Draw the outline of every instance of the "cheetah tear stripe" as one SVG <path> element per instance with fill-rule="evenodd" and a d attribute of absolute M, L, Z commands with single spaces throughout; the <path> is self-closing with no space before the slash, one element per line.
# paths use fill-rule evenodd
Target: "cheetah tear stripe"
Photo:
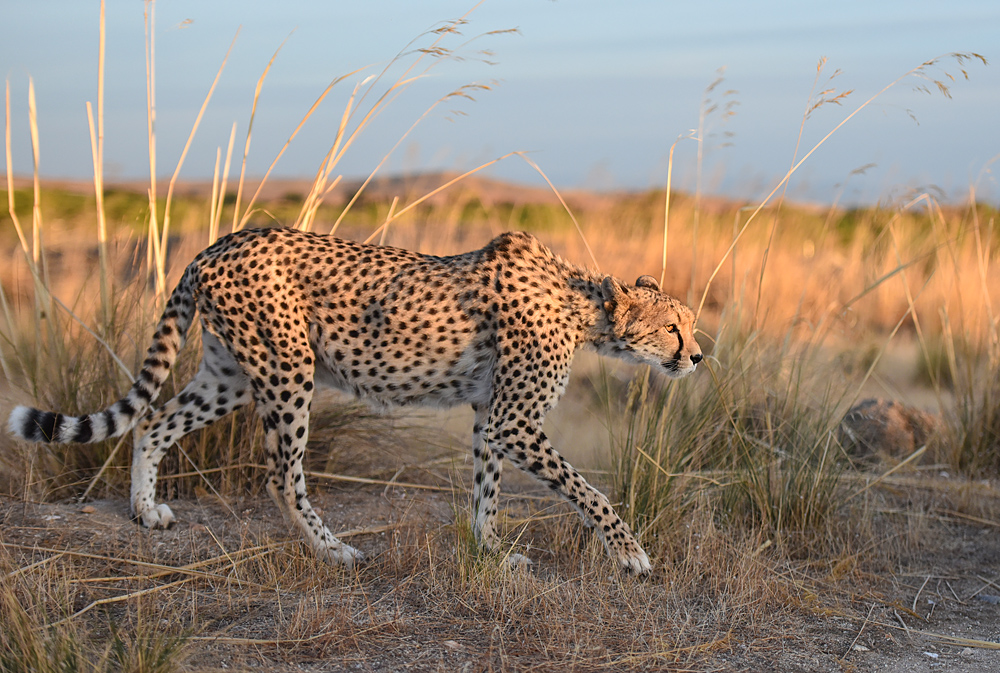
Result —
<path fill-rule="evenodd" d="M 504 543 L 496 522 L 503 459 L 538 478 L 570 502 L 600 537 L 617 567 L 639 573 L 651 570 L 648 557 L 609 501 L 557 453 L 542 430 L 544 418 L 564 393 L 574 353 L 582 348 L 652 367 L 670 377 L 688 376 L 702 359 L 690 308 L 662 292 L 654 278 L 642 275 L 634 285 L 563 261 L 527 233 L 505 233 L 480 249 L 450 257 L 433 257 L 391 247 L 373 246 L 287 229 L 246 230 L 223 238 L 194 258 L 169 299 L 135 383 L 125 397 L 102 412 L 77 417 L 25 407 L 15 408 L 7 423 L 12 434 L 34 442 L 94 442 L 135 429 L 132 469 L 131 511 L 140 523 L 152 528 L 169 526 L 175 519 L 169 507 L 154 500 L 158 466 L 167 449 L 184 436 L 252 402 L 265 430 L 266 489 L 286 520 L 297 527 L 320 559 L 351 566 L 364 556 L 332 535 L 307 498 L 303 465 L 309 429 L 309 412 L 316 383 L 338 388 L 380 408 L 396 405 L 472 406 L 476 413 L 473 434 L 473 531 L 481 547 L 503 552 Z M 203 354 L 199 371 L 183 390 L 160 407 L 152 407 L 181 348 L 196 312 L 201 314 Z M 528 565 L 527 557 L 509 552 L 513 565 Z"/>

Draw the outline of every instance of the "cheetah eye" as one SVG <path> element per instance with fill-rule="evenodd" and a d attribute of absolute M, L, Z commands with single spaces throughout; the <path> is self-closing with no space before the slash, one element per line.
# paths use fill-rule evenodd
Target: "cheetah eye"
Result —
<path fill-rule="evenodd" d="M 668 333 L 677 333 L 678 331 L 676 324 L 670 324 L 665 328 Z"/>

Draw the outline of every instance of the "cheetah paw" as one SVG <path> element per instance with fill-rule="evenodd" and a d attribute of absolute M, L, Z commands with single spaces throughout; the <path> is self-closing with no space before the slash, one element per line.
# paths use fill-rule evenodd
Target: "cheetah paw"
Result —
<path fill-rule="evenodd" d="M 641 549 L 628 555 L 623 554 L 619 556 L 617 560 L 620 568 L 630 573 L 638 575 L 644 575 L 651 572 L 652 566 L 650 561 L 646 553 Z"/>
<path fill-rule="evenodd" d="M 341 543 L 338 545 L 334 545 L 317 549 L 316 554 L 318 558 L 332 565 L 338 565 L 350 569 L 356 565 L 366 562 L 366 557 L 364 553 L 346 544 Z"/>
<path fill-rule="evenodd" d="M 165 504 L 160 504 L 138 515 L 138 519 L 142 526 L 151 529 L 167 529 L 176 520 L 170 508 Z"/>

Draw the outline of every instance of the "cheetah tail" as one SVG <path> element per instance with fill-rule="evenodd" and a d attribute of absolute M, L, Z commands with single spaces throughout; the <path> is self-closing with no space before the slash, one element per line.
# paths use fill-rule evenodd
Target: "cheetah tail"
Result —
<path fill-rule="evenodd" d="M 185 342 L 187 332 L 194 318 L 196 309 L 193 294 L 195 273 L 190 266 L 168 300 L 142 367 L 130 391 L 120 400 L 103 411 L 77 417 L 21 406 L 15 408 L 8 419 L 8 429 L 12 434 L 29 441 L 47 443 L 90 443 L 122 435 L 133 427 L 144 415 L 158 395 Z"/>

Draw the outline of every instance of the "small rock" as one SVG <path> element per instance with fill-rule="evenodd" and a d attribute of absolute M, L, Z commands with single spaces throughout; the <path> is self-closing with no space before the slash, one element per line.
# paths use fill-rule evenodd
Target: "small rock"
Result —
<path fill-rule="evenodd" d="M 207 532 L 208 528 L 204 525 L 199 523 L 193 523 L 190 525 L 190 529 L 195 532 Z"/>
<path fill-rule="evenodd" d="M 87 514 L 91 514 L 95 512 L 96 512 L 96 508 L 91 505 L 86 505 L 80 509 L 80 513 Z"/>
<path fill-rule="evenodd" d="M 973 653 L 973 649 L 968 647 L 966 647 L 960 652 L 961 656 L 966 657 L 971 656 Z"/>
<path fill-rule="evenodd" d="M 933 659 L 937 659 L 941 656 L 937 653 L 936 653 L 925 651 L 923 654 Z"/>
<path fill-rule="evenodd" d="M 838 439 L 843 447 L 853 456 L 864 461 L 880 455 L 896 458 L 905 458 L 921 447 L 934 440 L 942 425 L 940 417 L 893 400 L 877 399 L 866 399 L 853 406 L 844 417 L 838 429 Z"/>
<path fill-rule="evenodd" d="M 871 650 L 867 646 L 860 644 L 856 644 L 852 647 L 854 651 L 862 652 L 866 652 Z"/>
<path fill-rule="evenodd" d="M 62 517 L 58 515 L 46 515 L 41 518 L 45 521 L 53 521 L 60 520 Z"/>
<path fill-rule="evenodd" d="M 462 648 L 461 644 L 453 640 L 444 641 L 443 645 L 451 649 L 456 650 Z"/>

